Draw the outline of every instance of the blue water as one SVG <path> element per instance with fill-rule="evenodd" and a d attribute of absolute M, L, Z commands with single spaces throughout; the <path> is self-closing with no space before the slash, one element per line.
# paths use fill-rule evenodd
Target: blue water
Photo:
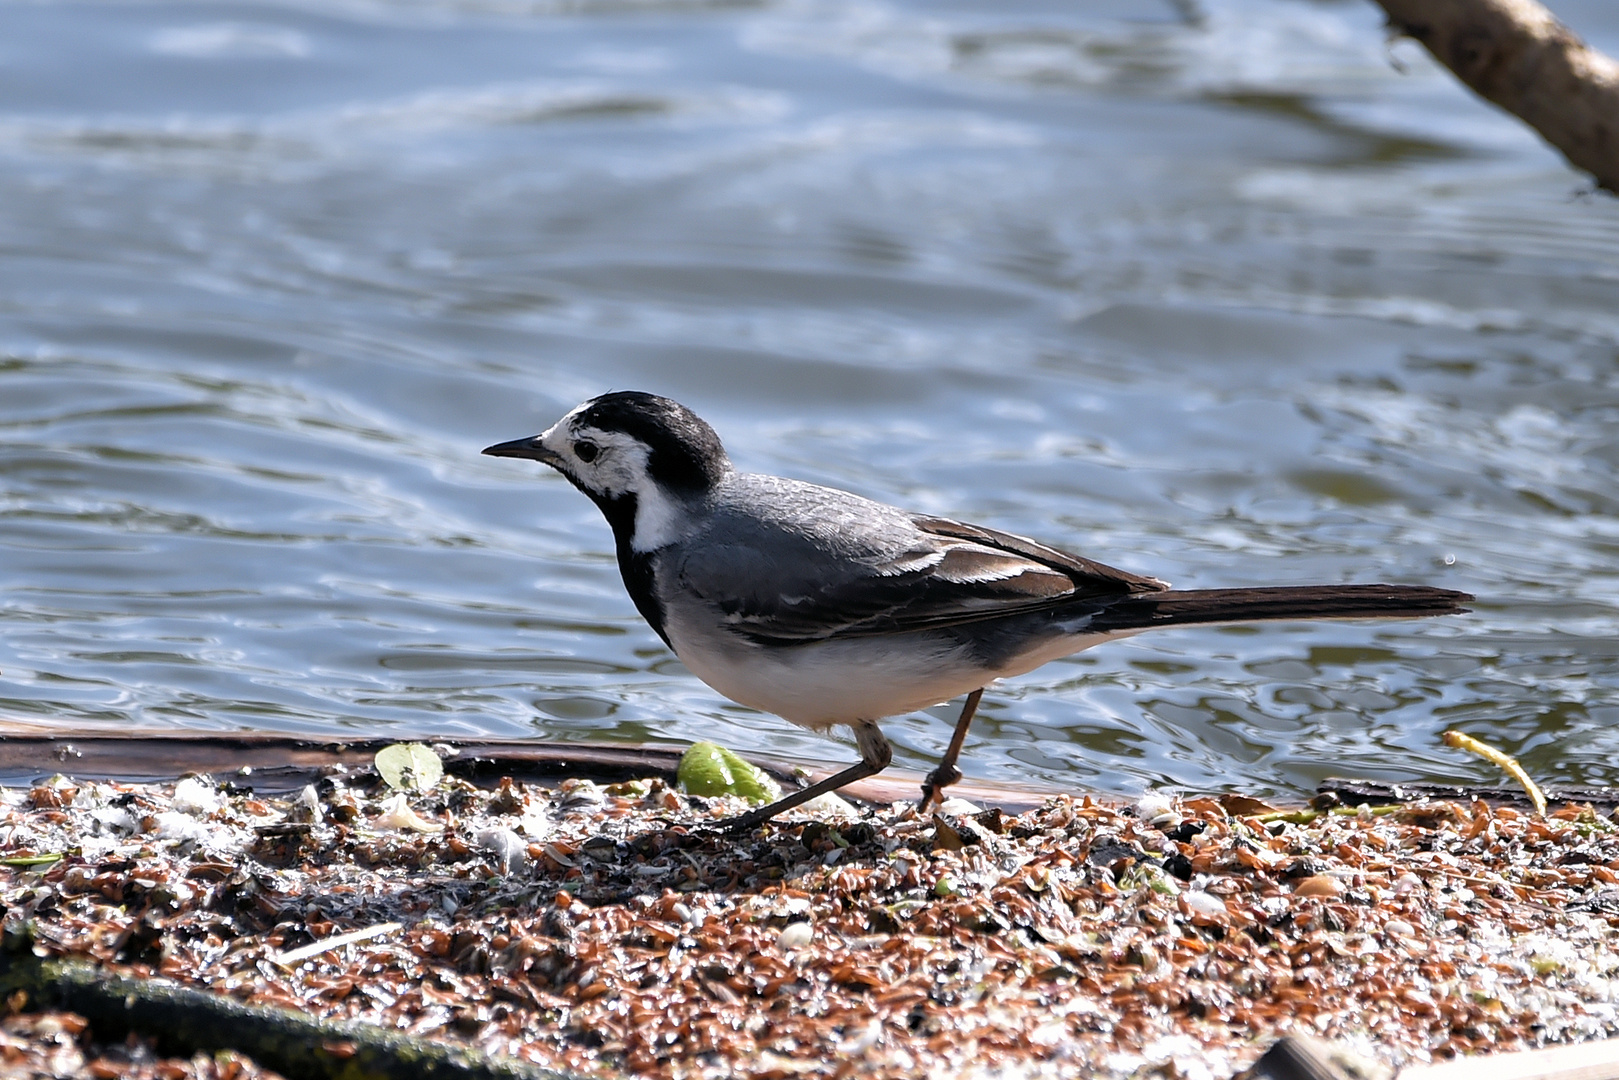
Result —
<path fill-rule="evenodd" d="M 423 0 L 414 3 L 70 2 L 0 2 L 0 718 L 75 729 L 214 730 L 719 742 L 835 763 L 854 751 L 726 702 L 685 672 L 632 610 L 595 508 L 545 469 L 477 456 L 484 444 L 537 432 L 585 396 L 631 386 L 676 396 L 716 425 L 736 462 L 1022 533 L 1185 586 L 1368 580 L 1433 583 L 1479 594 L 1473 615 L 1435 622 L 1183 630 L 1108 645 L 992 690 L 963 762 L 969 776 L 1123 792 L 1160 784 L 1278 794 L 1309 790 L 1322 775 L 1494 782 L 1492 768 L 1439 743 L 1453 725 L 1513 752 L 1545 783 L 1619 781 L 1619 208 L 1504 114 L 1471 98 L 1409 42 L 1386 45 L 1375 7 L 1359 0 L 1024 3 Z M 888 723 L 902 765 L 924 769 L 948 739 L 950 707 Z M 1619 7 L 1588 0 L 1552 6 L 1595 43 L 1619 54 Z"/>

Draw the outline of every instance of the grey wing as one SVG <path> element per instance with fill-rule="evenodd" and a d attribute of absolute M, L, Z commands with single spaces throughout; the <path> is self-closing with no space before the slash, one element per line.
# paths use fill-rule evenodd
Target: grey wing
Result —
<path fill-rule="evenodd" d="M 723 522 L 687 551 L 678 571 L 683 588 L 709 602 L 727 628 L 752 641 L 786 644 L 938 628 L 1056 606 L 1078 600 L 1162 589 L 1164 583 L 1130 574 L 1005 533 L 942 519 L 905 514 L 892 508 L 860 500 L 854 515 L 841 514 L 844 506 L 824 505 L 801 517 Z"/>

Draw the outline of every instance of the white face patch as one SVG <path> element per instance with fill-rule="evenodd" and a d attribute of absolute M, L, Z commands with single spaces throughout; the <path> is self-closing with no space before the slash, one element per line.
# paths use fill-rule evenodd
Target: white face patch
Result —
<path fill-rule="evenodd" d="M 583 409 L 583 405 L 561 419 L 539 437 L 541 443 L 561 457 L 564 469 L 589 491 L 611 498 L 632 494 L 636 499 L 635 527 L 631 543 L 636 552 L 651 552 L 680 537 L 687 514 L 684 507 L 651 478 L 649 468 L 650 449 L 642 442 L 622 432 L 610 432 L 577 423 L 575 417 Z M 591 461 L 583 460 L 576 449 L 582 442 L 594 446 L 597 452 Z"/>

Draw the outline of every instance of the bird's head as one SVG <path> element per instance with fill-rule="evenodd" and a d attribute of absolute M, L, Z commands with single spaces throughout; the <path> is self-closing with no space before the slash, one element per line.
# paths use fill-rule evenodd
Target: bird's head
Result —
<path fill-rule="evenodd" d="M 623 391 L 602 395 L 579 405 L 541 434 L 489 446 L 483 454 L 537 460 L 553 467 L 600 506 L 620 541 L 641 552 L 653 551 L 677 536 L 683 508 L 704 497 L 732 468 L 718 436 L 709 425 L 685 407 L 669 399 L 641 392 Z"/>

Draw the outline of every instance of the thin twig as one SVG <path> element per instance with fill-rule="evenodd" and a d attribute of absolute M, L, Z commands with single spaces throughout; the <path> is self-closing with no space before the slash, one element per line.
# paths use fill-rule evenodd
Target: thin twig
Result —
<path fill-rule="evenodd" d="M 1447 745 L 1469 751 L 1495 764 L 1523 786 L 1540 817 L 1545 818 L 1547 810 L 1546 798 L 1534 781 L 1515 759 L 1469 735 L 1453 729 L 1443 733 L 1442 737 Z"/>

